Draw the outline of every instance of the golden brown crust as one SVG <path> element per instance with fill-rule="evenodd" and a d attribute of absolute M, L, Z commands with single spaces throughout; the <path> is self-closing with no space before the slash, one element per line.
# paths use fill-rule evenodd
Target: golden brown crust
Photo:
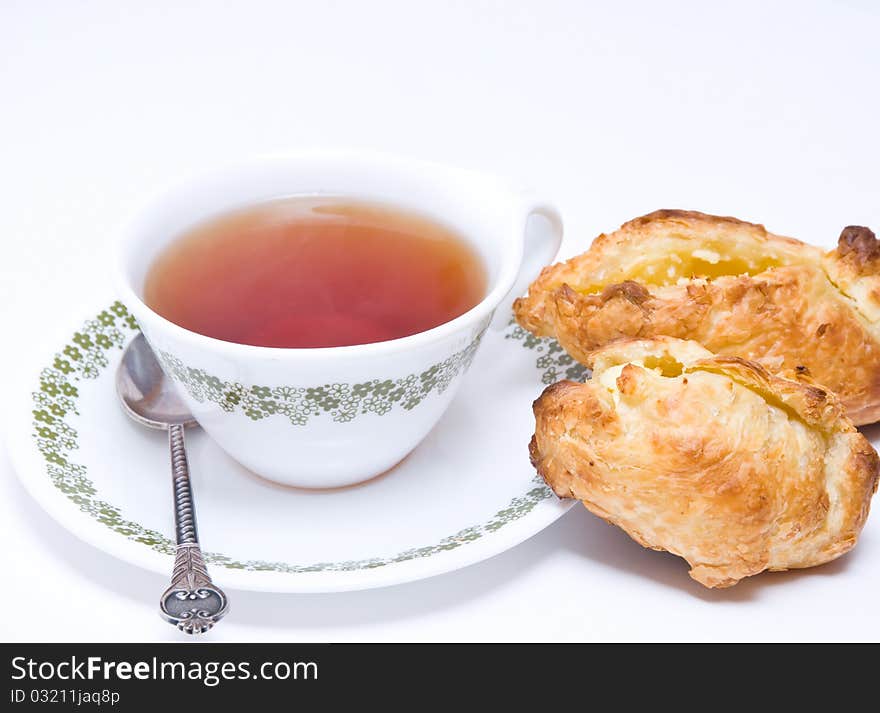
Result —
<path fill-rule="evenodd" d="M 578 361 L 588 362 L 592 351 L 617 339 L 662 335 L 697 340 L 713 352 L 756 360 L 772 369 L 806 367 L 815 379 L 839 395 L 850 417 L 859 425 L 880 419 L 880 244 L 870 230 L 853 225 L 843 230 L 837 249 L 826 254 L 794 239 L 773 235 L 759 225 L 690 211 L 663 210 L 632 220 L 610 235 L 600 235 L 586 253 L 546 269 L 514 306 L 517 322 L 538 336 L 554 336 Z"/>
<path fill-rule="evenodd" d="M 837 251 L 841 260 L 851 264 L 853 270 L 861 274 L 873 272 L 875 268 L 875 264 L 880 257 L 880 244 L 877 240 L 875 234 L 869 228 L 861 226 L 846 226 L 839 237 Z"/>
<path fill-rule="evenodd" d="M 877 453 L 846 417 L 837 398 L 801 372 L 786 378 L 770 374 L 759 364 L 735 357 L 715 357 L 696 343 L 660 337 L 652 340 L 621 340 L 591 354 L 592 378 L 587 384 L 563 381 L 548 387 L 534 405 L 536 429 L 529 449 L 532 463 L 558 496 L 579 498 L 590 511 L 619 526 L 643 546 L 673 552 L 689 561 L 693 578 L 708 587 L 726 587 L 761 571 L 808 567 L 830 561 L 853 547 L 865 521 L 880 469 Z"/>

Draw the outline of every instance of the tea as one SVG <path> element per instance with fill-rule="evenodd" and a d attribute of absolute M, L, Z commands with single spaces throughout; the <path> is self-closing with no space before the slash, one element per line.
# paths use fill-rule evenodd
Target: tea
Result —
<path fill-rule="evenodd" d="M 291 197 L 258 204 L 206 220 L 184 233 L 159 255 L 146 274 L 144 300 L 157 313 L 188 330 L 227 341 L 259 346 L 299 348 L 329 347 L 371 343 L 398 338 L 428 330 L 462 314 L 484 299 L 487 278 L 481 259 L 456 231 L 424 216 L 394 206 L 339 197 Z"/>

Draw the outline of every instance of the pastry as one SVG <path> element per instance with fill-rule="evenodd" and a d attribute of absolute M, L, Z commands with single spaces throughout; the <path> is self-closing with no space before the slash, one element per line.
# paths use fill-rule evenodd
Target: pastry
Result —
<path fill-rule="evenodd" d="M 554 336 L 575 359 L 588 364 L 592 351 L 620 338 L 668 336 L 697 341 L 716 354 L 738 356 L 759 362 L 771 370 L 805 368 L 817 382 L 835 392 L 856 425 L 880 420 L 880 243 L 868 228 L 852 226 L 843 230 L 836 249 L 827 253 L 796 240 L 770 234 L 761 226 L 734 219 L 676 210 L 662 210 L 631 221 L 612 234 L 599 236 L 585 254 L 547 268 L 514 307 L 518 323 L 538 336 Z"/>
<path fill-rule="evenodd" d="M 580 499 L 590 511 L 622 529 L 643 546 L 674 553 L 689 561 L 691 577 L 707 587 L 727 587 L 761 571 L 812 567 L 829 561 L 852 549 L 864 524 L 880 468 L 877 453 L 847 418 L 838 399 L 802 372 L 773 376 L 759 364 L 739 357 L 716 356 L 695 342 L 661 337 L 647 340 L 619 340 L 589 353 L 588 364 L 594 372 L 586 384 L 563 380 L 547 388 L 534 405 L 536 428 L 530 447 L 531 462 L 559 497 Z"/>

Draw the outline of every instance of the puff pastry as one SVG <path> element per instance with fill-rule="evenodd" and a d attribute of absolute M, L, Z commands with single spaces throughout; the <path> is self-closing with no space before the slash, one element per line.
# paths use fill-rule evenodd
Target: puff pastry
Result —
<path fill-rule="evenodd" d="M 852 549 L 866 519 L 880 469 L 877 453 L 846 417 L 837 398 L 804 375 L 773 376 L 757 363 L 737 357 L 716 357 L 695 342 L 662 337 L 650 340 L 621 340 L 591 353 L 592 379 L 584 383 L 561 381 L 547 388 L 534 405 L 536 428 L 530 447 L 531 462 L 559 497 L 580 499 L 589 510 L 621 528 L 643 546 L 674 553 L 689 561 L 691 577 L 707 587 L 726 587 L 762 571 L 809 567 L 827 562 Z"/>
<path fill-rule="evenodd" d="M 836 250 L 827 253 L 796 240 L 771 234 L 761 226 L 730 218 L 676 210 L 662 210 L 628 222 L 612 234 L 599 236 L 585 254 L 547 268 L 514 307 L 518 323 L 536 335 L 555 337 L 573 357 L 586 364 L 592 351 L 619 338 L 667 336 L 696 340 L 715 353 L 756 360 L 772 370 L 805 367 L 818 382 L 837 393 L 851 419 L 858 425 L 880 420 L 880 243 L 868 228 L 852 226 L 843 230 Z"/>

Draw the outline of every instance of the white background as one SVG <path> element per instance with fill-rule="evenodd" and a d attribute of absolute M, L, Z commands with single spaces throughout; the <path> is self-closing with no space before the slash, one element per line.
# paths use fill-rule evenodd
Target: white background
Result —
<path fill-rule="evenodd" d="M 772 230 L 830 246 L 847 223 L 880 227 L 880 6 L 867 0 L 830 3 L 681 3 L 574 2 L 390 2 L 36 2 L 0 0 L 0 298 L 2 379 L 12 379 L 53 345 L 46 340 L 110 295 L 106 250 L 116 224 L 157 184 L 226 156 L 317 145 L 368 147 L 492 171 L 536 187 L 559 203 L 567 220 L 567 252 L 585 248 L 593 236 L 658 207 L 694 208 L 763 222 Z M 556 524 L 516 549 L 471 568 L 418 583 L 362 593 L 298 596 L 233 592 L 234 613 L 208 637 L 213 640 L 553 640 L 880 639 L 880 515 L 874 514 L 855 553 L 810 573 L 763 575 L 724 592 L 708 592 L 689 580 L 682 560 L 645 550 L 578 507 Z M 175 640 L 181 637 L 155 614 L 156 600 L 167 581 L 99 553 L 62 530 L 21 489 L 5 455 L 0 454 L 0 640 Z"/>

